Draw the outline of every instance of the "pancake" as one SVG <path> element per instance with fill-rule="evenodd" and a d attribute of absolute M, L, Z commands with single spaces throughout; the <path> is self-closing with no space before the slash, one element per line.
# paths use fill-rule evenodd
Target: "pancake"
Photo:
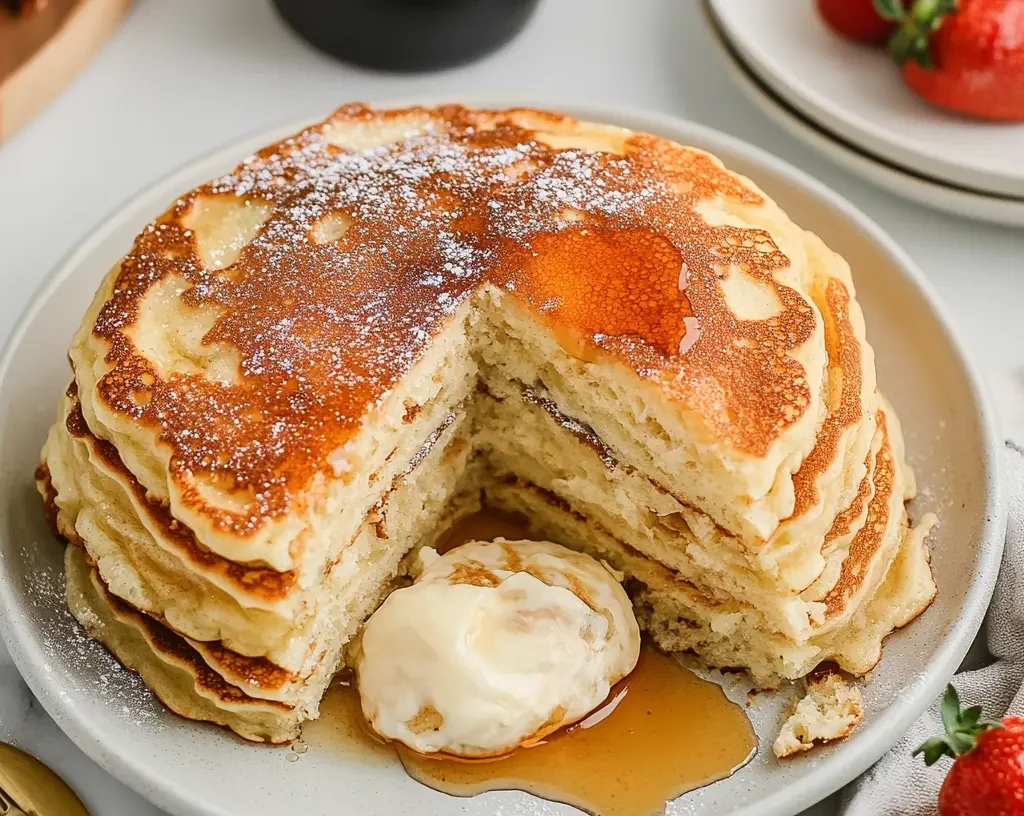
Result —
<path fill-rule="evenodd" d="M 461 500 L 441 473 L 462 478 L 467 449 L 459 449 L 454 417 L 439 428 L 432 445 L 421 450 L 419 463 L 405 463 L 406 472 L 394 477 L 385 501 L 378 506 L 310 589 L 291 581 L 278 606 L 246 606 L 212 579 L 223 576 L 223 559 L 197 547 L 159 505 L 150 507 L 107 443 L 98 441 L 76 423 L 77 402 L 67 398 L 68 421 L 55 427 L 47 447 L 51 452 L 48 468 L 59 519 L 75 517 L 74 539 L 85 544 L 105 587 L 118 587 L 118 598 L 181 635 L 209 666 L 253 696 L 316 708 L 316 702 L 340 661 L 340 649 L 393 586 L 407 548 L 387 548 L 391 536 L 406 542 L 420 527 L 443 528 Z M 263 597 L 266 567 L 239 567 L 238 586 L 251 586 Z M 195 567 L 195 560 L 218 567 L 210 572 Z M 140 503 L 148 517 L 136 514 Z"/>
<path fill-rule="evenodd" d="M 59 533 L 82 549 L 70 604 L 80 619 L 107 621 L 98 636 L 181 714 L 226 725 L 249 738 L 281 742 L 317 712 L 318 701 L 363 621 L 404 578 L 412 552 L 437 543 L 456 520 L 484 504 L 525 513 L 536 536 L 596 555 L 624 574 L 640 622 L 663 649 L 695 651 L 713 665 L 746 669 L 761 687 L 801 678 L 827 659 L 858 675 L 875 665 L 883 637 L 921 612 L 934 596 L 922 525 L 911 527 L 904 505 L 915 492 L 897 418 L 877 389 L 874 363 L 849 266 L 748 181 L 706 153 L 647 135 L 536 110 L 484 111 L 455 107 L 378 110 L 355 105 L 252 156 L 231 172 L 184 195 L 143 231 L 101 285 L 69 350 L 74 377 L 44 448 L 38 482 Z"/>
<path fill-rule="evenodd" d="M 89 564 L 84 551 L 74 546 L 67 546 L 65 561 L 69 608 L 90 635 L 104 644 L 127 668 L 137 671 L 149 687 L 168 708 L 189 719 L 208 721 L 228 727 L 251 741 L 287 742 L 298 736 L 300 719 L 288 705 L 254 699 L 228 683 L 205 665 L 198 655 L 180 636 L 110 594 Z"/>
<path fill-rule="evenodd" d="M 625 574 L 641 625 L 665 651 L 693 651 L 715 666 L 748 670 L 756 686 L 774 687 L 782 680 L 804 677 L 821 663 L 830 660 L 855 675 L 871 671 L 880 656 L 881 640 L 894 629 L 909 622 L 928 606 L 936 593 L 923 540 L 930 523 L 911 529 L 903 505 L 910 485 L 902 478 L 902 442 L 897 425 L 889 431 L 883 423 L 876 434 L 869 486 L 871 501 L 853 524 L 857 531 L 848 543 L 847 565 L 826 592 L 815 586 L 802 596 L 772 595 L 735 569 L 717 576 L 709 569 L 699 573 L 693 564 L 678 556 L 672 565 L 662 555 L 668 550 L 655 525 L 642 517 L 636 528 L 626 523 L 637 508 L 610 503 L 628 494 L 628 489 L 604 493 L 611 511 L 576 496 L 566 499 L 565 481 L 534 482 L 529 477 L 543 471 L 521 458 L 516 462 L 520 476 L 499 473 L 486 488 L 489 505 L 530 518 L 532 536 L 570 542 Z M 799 637 L 790 636 L 774 622 L 788 619 L 806 624 Z M 585 452 L 577 449 L 576 456 L 584 460 Z M 731 577 L 733 589 L 725 587 Z"/>

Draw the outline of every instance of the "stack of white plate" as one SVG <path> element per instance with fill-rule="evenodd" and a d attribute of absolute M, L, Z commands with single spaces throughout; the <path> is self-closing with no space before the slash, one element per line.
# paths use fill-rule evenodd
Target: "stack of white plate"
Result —
<path fill-rule="evenodd" d="M 892 192 L 955 215 L 1024 227 L 1024 125 L 996 123 L 965 118 L 930 107 L 909 89 L 884 48 L 871 48 L 844 40 L 829 29 L 816 12 L 814 0 L 705 0 L 708 17 L 724 58 L 739 86 L 757 106 L 795 136 L 851 171 Z"/>

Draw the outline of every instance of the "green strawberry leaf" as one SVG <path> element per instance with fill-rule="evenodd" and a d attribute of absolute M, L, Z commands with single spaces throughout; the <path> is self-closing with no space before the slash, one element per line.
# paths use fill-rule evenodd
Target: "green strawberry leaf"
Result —
<path fill-rule="evenodd" d="M 941 758 L 946 755 L 953 756 L 945 739 L 941 737 L 934 737 L 923 743 L 913 752 L 912 756 L 923 754 L 926 765 L 931 766 Z"/>
<path fill-rule="evenodd" d="M 940 712 L 945 734 L 925 741 L 912 753 L 913 757 L 923 753 L 926 765 L 931 765 L 944 755 L 958 757 L 972 750 L 976 745 L 981 734 L 990 729 L 1003 727 L 1001 723 L 991 720 L 981 720 L 982 707 L 977 705 L 961 710 L 959 697 L 955 688 L 950 684 L 947 688 L 941 703 Z"/>
<path fill-rule="evenodd" d="M 960 723 L 960 702 L 958 693 L 955 687 L 951 684 L 949 684 L 941 702 L 940 713 L 944 729 L 948 735 L 952 735 L 958 730 Z"/>
<path fill-rule="evenodd" d="M 958 6 L 958 0 L 916 0 L 911 9 L 911 17 L 929 31 L 937 29 L 945 16 L 957 10 Z"/>
<path fill-rule="evenodd" d="M 890 52 L 897 63 L 902 64 L 912 60 L 927 70 L 931 70 L 935 67 L 930 45 L 931 36 L 938 30 L 947 16 L 955 12 L 959 6 L 959 0 L 914 0 L 909 12 L 904 12 L 900 2 L 901 12 L 899 18 L 888 18 L 900 23 L 890 40 L 889 45 Z M 889 6 L 889 0 L 875 0 L 876 6 L 880 13 L 879 3 Z"/>
<path fill-rule="evenodd" d="M 904 10 L 901 0 L 874 0 L 873 4 L 876 11 L 883 19 L 894 21 L 901 21 L 904 16 Z"/>
<path fill-rule="evenodd" d="M 896 62 L 901 64 L 911 60 L 918 62 L 922 67 L 929 69 L 933 68 L 927 37 L 911 25 L 903 25 L 893 35 L 889 44 L 889 49 Z"/>
<path fill-rule="evenodd" d="M 960 717 L 963 727 L 973 727 L 980 721 L 981 717 L 982 707 L 979 705 L 964 709 Z"/>
<path fill-rule="evenodd" d="M 957 731 L 950 735 L 949 740 L 953 751 L 956 756 L 962 755 L 968 752 L 975 746 L 977 739 L 977 735 L 969 732 Z"/>

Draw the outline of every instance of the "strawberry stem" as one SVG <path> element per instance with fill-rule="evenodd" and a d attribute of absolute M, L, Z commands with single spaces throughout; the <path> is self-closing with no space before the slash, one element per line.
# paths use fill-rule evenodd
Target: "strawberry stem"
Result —
<path fill-rule="evenodd" d="M 931 36 L 942 24 L 946 16 L 956 11 L 958 7 L 958 0 L 913 0 L 908 10 L 902 0 L 873 0 L 876 12 L 885 19 L 899 24 L 889 43 L 889 50 L 895 60 L 901 64 L 912 59 L 928 70 L 934 68 L 934 61 L 930 46 Z"/>
<path fill-rule="evenodd" d="M 951 683 L 946 689 L 940 708 L 940 712 L 945 732 L 943 736 L 930 738 L 915 749 L 912 756 L 923 754 L 926 765 L 931 766 L 943 756 L 959 757 L 974 748 L 981 734 L 994 728 L 1001 728 L 1002 724 L 996 721 L 981 719 L 982 707 L 978 706 L 961 709 L 959 695 Z"/>

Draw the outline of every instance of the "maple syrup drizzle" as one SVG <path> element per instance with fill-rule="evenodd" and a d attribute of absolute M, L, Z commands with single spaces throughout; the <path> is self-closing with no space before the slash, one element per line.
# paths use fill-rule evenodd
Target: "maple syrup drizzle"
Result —
<path fill-rule="evenodd" d="M 396 755 L 411 778 L 442 792 L 462 797 L 495 790 L 522 790 L 547 799 L 570 804 L 597 816 L 650 816 L 663 813 L 668 800 L 731 775 L 754 755 L 757 740 L 742 709 L 730 701 L 716 684 L 701 679 L 645 641 L 635 670 L 611 690 L 606 701 L 580 722 L 554 733 L 540 744 L 497 759 L 472 761 L 420 755 L 398 744 L 387 743 L 371 731 L 362 714 L 358 693 L 350 674 L 340 676 L 321 702 L 321 719 L 306 726 L 303 739 L 313 747 L 341 743 L 347 760 L 362 762 L 394 761 Z M 458 521 L 435 548 L 443 552 L 468 541 L 530 538 L 527 521 L 522 516 L 486 509 Z"/>
<path fill-rule="evenodd" d="M 397 752 L 409 776 L 432 788 L 457 796 L 468 796 L 492 790 L 519 789 L 549 799 L 573 805 L 597 816 L 650 816 L 663 813 L 667 802 L 686 792 L 728 776 L 752 758 L 757 743 L 746 715 L 715 684 L 701 679 L 647 643 L 633 672 L 613 688 L 606 702 L 579 723 L 553 735 L 535 747 L 517 750 L 505 758 L 487 761 L 441 759 L 420 755 L 399 745 Z"/>
<path fill-rule="evenodd" d="M 491 508 L 486 508 L 459 519 L 439 540 L 433 548 L 441 555 L 462 544 L 474 541 L 491 541 L 500 537 L 511 541 L 535 538 L 530 533 L 528 520 L 522 515 L 502 511 Z"/>

